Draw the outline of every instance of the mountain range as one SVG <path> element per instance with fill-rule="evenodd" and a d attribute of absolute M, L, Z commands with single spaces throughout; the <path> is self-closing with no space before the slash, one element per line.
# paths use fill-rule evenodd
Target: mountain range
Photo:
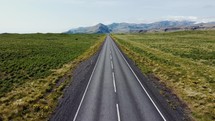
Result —
<path fill-rule="evenodd" d="M 65 32 L 65 33 L 69 34 L 84 33 L 90 34 L 95 33 L 131 33 L 138 32 L 155 31 L 169 31 L 176 30 L 199 29 L 207 27 L 214 27 L 215 29 L 215 23 L 206 23 L 196 24 L 196 22 L 192 21 L 161 21 L 157 22 L 146 24 L 125 23 L 114 23 L 107 25 L 100 23 L 94 26 L 86 27 L 81 27 L 73 29 L 71 29 Z"/>

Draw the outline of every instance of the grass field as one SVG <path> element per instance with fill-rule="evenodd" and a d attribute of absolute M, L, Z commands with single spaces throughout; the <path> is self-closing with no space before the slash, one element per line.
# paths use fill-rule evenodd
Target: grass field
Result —
<path fill-rule="evenodd" d="M 185 102 L 191 110 L 193 118 L 200 121 L 208 121 L 215 120 L 215 31 L 181 31 L 183 32 L 160 33 L 134 34 L 120 34 L 112 35 L 121 48 L 141 69 L 143 73 L 147 74 L 152 73 L 161 79 L 162 83 L 165 83 L 167 87 L 173 90 L 173 92 L 177 94 L 179 98 Z"/>
<path fill-rule="evenodd" d="M 79 34 L 75 35 L 59 34 L 25 34 L 21 35 L 17 34 L 1 34 L 0 37 L 0 119 L 7 120 L 46 120 L 48 116 L 53 110 L 57 103 L 57 99 L 61 94 L 62 91 L 70 79 L 71 75 L 68 75 L 64 81 L 59 84 L 58 80 L 68 72 L 72 70 L 82 61 L 88 58 L 97 51 L 99 47 L 104 39 L 104 35 L 87 35 Z"/>

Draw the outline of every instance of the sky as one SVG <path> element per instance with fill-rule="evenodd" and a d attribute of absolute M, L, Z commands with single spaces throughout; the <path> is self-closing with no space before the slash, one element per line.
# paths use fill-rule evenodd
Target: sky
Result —
<path fill-rule="evenodd" d="M 109 24 L 115 22 L 142 23 L 148 23 L 163 20 L 191 20 L 201 22 L 215 21 L 215 0 L 0 0 L 0 33 L 30 33 L 41 32 L 45 33 L 50 32 L 57 33 L 66 31 L 72 28 L 88 26 L 91 26 L 100 23 Z"/>

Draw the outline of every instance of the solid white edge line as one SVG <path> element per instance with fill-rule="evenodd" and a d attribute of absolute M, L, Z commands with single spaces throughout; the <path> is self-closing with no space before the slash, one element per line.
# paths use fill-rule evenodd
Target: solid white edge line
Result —
<path fill-rule="evenodd" d="M 120 113 L 118 104 L 116 104 L 117 112 L 118 121 L 121 121 L 120 117 Z"/>
<path fill-rule="evenodd" d="M 88 89 L 90 83 L 92 79 L 92 77 L 94 73 L 100 58 L 101 54 L 101 52 L 100 52 L 98 57 L 94 68 L 89 80 L 87 86 L 83 95 L 81 101 L 77 110 L 74 118 L 73 117 L 73 121 L 75 121 L 78 115 L 80 109 L 85 96 Z"/>
<path fill-rule="evenodd" d="M 159 113 L 163 119 L 165 121 L 166 121 L 165 117 L 163 115 L 160 110 L 159 110 L 157 106 L 152 99 L 149 94 L 146 90 L 145 87 L 144 87 L 135 73 L 128 63 L 126 59 L 125 59 L 123 55 L 117 47 L 115 47 L 116 45 L 113 47 L 116 48 L 119 52 L 121 56 L 122 56 L 124 60 L 127 64 L 130 69 L 134 75 L 135 77 L 138 81 L 141 86 L 147 95 L 154 106 Z"/>
<path fill-rule="evenodd" d="M 116 93 L 116 89 L 115 78 L 114 72 L 112 72 L 113 82 L 114 90 Z"/>

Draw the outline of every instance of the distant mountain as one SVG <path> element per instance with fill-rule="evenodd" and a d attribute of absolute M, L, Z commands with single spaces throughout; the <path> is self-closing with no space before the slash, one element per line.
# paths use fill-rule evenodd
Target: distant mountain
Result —
<path fill-rule="evenodd" d="M 138 24 L 122 23 L 115 23 L 108 25 L 107 25 L 110 30 L 114 33 L 127 33 L 136 31 L 145 30 L 158 29 L 170 27 L 174 27 L 187 26 L 192 25 L 196 22 L 188 21 L 162 21 L 153 23 L 145 24 Z"/>
<path fill-rule="evenodd" d="M 156 29 L 163 29 L 168 28 L 179 27 L 190 26 L 195 25 L 195 22 L 191 21 L 159 21 L 161 22 L 156 22 L 147 24 L 143 24 L 127 23 L 115 23 L 108 25 L 101 24 L 101 23 L 94 26 L 88 27 L 81 27 L 74 29 L 72 29 L 66 32 L 64 32 L 69 34 L 80 33 L 126 33 L 142 31 L 146 31 Z"/>
<path fill-rule="evenodd" d="M 138 24 L 124 23 L 114 23 L 106 26 L 108 26 L 108 28 L 112 31 L 110 32 L 117 33 L 126 33 L 130 32 L 134 30 L 138 30 L 145 29 L 147 24 Z"/>
<path fill-rule="evenodd" d="M 142 30 L 134 31 L 132 32 L 137 33 L 154 32 L 160 32 L 164 31 L 162 32 L 178 31 L 193 30 L 215 30 L 215 22 L 210 22 L 208 23 L 199 23 L 188 25 L 190 24 L 186 25 L 183 25 L 175 27 L 174 26 L 168 27 L 158 28 L 146 30 Z"/>
<path fill-rule="evenodd" d="M 94 26 L 88 27 L 81 27 L 74 29 L 72 29 L 66 32 L 66 33 L 70 34 L 81 33 L 90 33 L 88 34 L 95 33 L 99 33 L 97 34 L 102 33 L 110 33 L 110 31 L 108 27 L 105 25 L 100 23 Z"/>

